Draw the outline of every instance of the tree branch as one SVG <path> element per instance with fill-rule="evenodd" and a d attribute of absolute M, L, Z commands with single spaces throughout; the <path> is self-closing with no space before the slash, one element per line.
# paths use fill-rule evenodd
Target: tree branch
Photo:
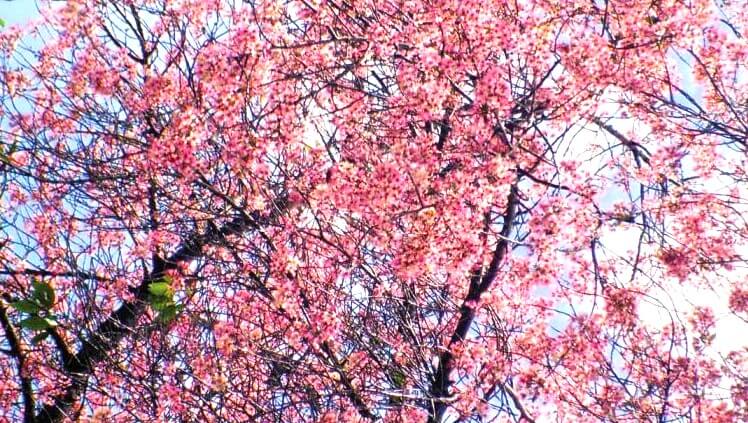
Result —
<path fill-rule="evenodd" d="M 513 403 L 519 412 L 522 419 L 526 420 L 530 423 L 535 423 L 535 420 L 531 417 L 526 409 L 522 403 L 519 396 L 512 387 L 505 383 L 501 383 L 501 387 L 507 394 L 512 400 Z"/>
<path fill-rule="evenodd" d="M 49 277 L 53 278 L 58 277 L 62 277 L 79 278 L 85 280 L 112 281 L 111 279 L 98 276 L 90 273 L 78 271 L 62 272 L 54 272 L 41 269 L 36 269 L 26 268 L 18 270 L 7 269 L 0 270 L 0 275 L 17 276 L 21 275 L 32 276 Z"/>
<path fill-rule="evenodd" d="M 144 277 L 135 292 L 135 299 L 124 303 L 105 320 L 98 327 L 90 336 L 82 341 L 79 350 L 64 366 L 65 371 L 72 380 L 62 393 L 56 396 L 53 402 L 45 405 L 36 417 L 35 423 L 50 423 L 61 422 L 68 414 L 80 397 L 96 365 L 104 360 L 117 344 L 136 328 L 138 319 L 142 316 L 146 309 L 148 294 L 148 285 L 163 276 L 164 272 L 177 269 L 178 264 L 190 261 L 202 256 L 202 247 L 216 243 L 228 235 L 242 233 L 267 224 L 287 208 L 287 201 L 284 199 L 277 202 L 275 212 L 261 220 L 256 216 L 244 215 L 237 217 L 220 228 L 211 227 L 203 234 L 197 234 L 183 243 L 180 248 L 164 261 L 160 269 L 154 269 Z"/>
<path fill-rule="evenodd" d="M 648 165 L 650 162 L 648 152 L 639 144 L 629 139 L 613 127 L 605 122 L 601 119 L 596 117 L 593 122 L 617 139 L 632 152 L 637 163 L 637 165 L 641 166 L 641 160 Z"/>
<path fill-rule="evenodd" d="M 340 378 L 340 381 L 346 389 L 345 393 L 348 398 L 353 404 L 362 417 L 369 420 L 375 420 L 376 416 L 368 407 L 353 385 L 348 375 L 327 342 L 324 341 L 321 346 L 322 350 L 327 354 L 329 359 L 333 365 L 337 374 Z"/>
<path fill-rule="evenodd" d="M 0 302 L 0 325 L 2 326 L 9 344 L 11 355 L 16 358 L 18 375 L 20 382 L 24 408 L 24 423 L 34 423 L 35 403 L 34 394 L 32 386 L 32 380 L 27 374 L 25 367 L 26 349 L 22 340 L 13 327 L 9 319 L 5 306 Z"/>
<path fill-rule="evenodd" d="M 450 388 L 453 382 L 448 379 L 454 366 L 455 356 L 450 347 L 464 340 L 476 316 L 476 304 L 480 299 L 481 295 L 488 290 L 498 274 L 499 267 L 508 250 L 508 240 L 512 230 L 518 203 L 516 184 L 511 188 L 505 213 L 503 226 L 489 266 L 484 272 L 480 270 L 476 271 L 471 278 L 468 293 L 460 307 L 458 324 L 453 333 L 446 349 L 440 355 L 437 367 L 430 390 L 432 405 L 428 421 L 430 423 L 440 422 L 447 408 Z"/>

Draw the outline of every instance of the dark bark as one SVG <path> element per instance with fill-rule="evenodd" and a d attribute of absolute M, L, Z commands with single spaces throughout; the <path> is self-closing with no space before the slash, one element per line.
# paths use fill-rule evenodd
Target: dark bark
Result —
<path fill-rule="evenodd" d="M 441 421 L 448 406 L 449 392 L 453 382 L 448 378 L 454 367 L 455 355 L 451 352 L 452 347 L 465 339 L 476 315 L 475 305 L 482 294 L 489 289 L 498 274 L 499 268 L 508 250 L 508 238 L 512 231 L 517 209 L 518 201 L 515 187 L 513 187 L 508 198 L 506 210 L 503 216 L 503 227 L 489 266 L 485 270 L 480 269 L 474 273 L 470 280 L 469 290 L 460 308 L 457 326 L 451 336 L 445 351 L 440 354 L 436 371 L 434 375 L 429 394 L 431 401 L 428 423 L 436 423 Z"/>
<path fill-rule="evenodd" d="M 11 355 L 16 359 L 18 376 L 20 383 L 24 409 L 24 423 L 34 423 L 35 402 L 32 384 L 32 379 L 25 374 L 28 372 L 24 371 L 26 354 L 25 347 L 21 338 L 16 332 L 9 319 L 4 305 L 0 303 L 0 324 L 3 328 L 7 340 L 10 348 Z"/>
<path fill-rule="evenodd" d="M 81 342 L 81 346 L 74 355 L 63 356 L 63 369 L 70 379 L 62 394 L 55 397 L 54 402 L 45 404 L 32 421 L 36 423 L 51 423 L 60 422 L 71 413 L 78 402 L 95 367 L 107 358 L 108 354 L 126 337 L 137 330 L 138 320 L 146 310 L 148 295 L 148 286 L 151 282 L 162 278 L 167 271 L 176 269 L 180 263 L 191 261 L 201 256 L 203 247 L 220 242 L 226 235 L 243 233 L 253 229 L 257 229 L 266 224 L 286 208 L 286 201 L 280 201 L 276 206 L 276 213 L 260 221 L 259 217 L 245 214 L 237 217 L 219 228 L 212 225 L 204 234 L 197 234 L 184 242 L 179 249 L 166 259 L 154 261 L 154 267 L 142 280 L 135 292 L 135 299 L 124 303 L 99 325 L 97 329 Z"/>

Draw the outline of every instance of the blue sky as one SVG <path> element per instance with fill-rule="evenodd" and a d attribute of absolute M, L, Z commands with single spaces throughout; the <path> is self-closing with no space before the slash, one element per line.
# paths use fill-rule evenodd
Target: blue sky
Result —
<path fill-rule="evenodd" d="M 3 1 L 0 5 L 0 17 L 5 21 L 7 25 L 18 24 L 26 22 L 36 16 L 38 16 L 38 6 L 36 0 L 16 0 L 12 1 Z"/>

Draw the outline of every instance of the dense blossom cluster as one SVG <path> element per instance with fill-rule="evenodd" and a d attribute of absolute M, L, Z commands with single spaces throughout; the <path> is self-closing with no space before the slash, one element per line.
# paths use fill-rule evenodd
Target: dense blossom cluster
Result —
<path fill-rule="evenodd" d="M 37 23 L 0 31 L 0 188 L 0 420 L 11 422 L 114 421 L 315 421 L 736 422 L 748 420 L 748 346 L 725 331 L 748 324 L 747 254 L 748 48 L 748 14 L 737 1 L 705 0 L 428 0 L 70 0 L 47 6 Z"/>

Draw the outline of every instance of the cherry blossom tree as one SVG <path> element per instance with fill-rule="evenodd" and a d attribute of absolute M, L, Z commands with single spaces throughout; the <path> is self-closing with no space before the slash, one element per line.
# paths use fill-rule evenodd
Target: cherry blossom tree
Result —
<path fill-rule="evenodd" d="M 748 133 L 747 14 L 740 1 L 690 0 L 453 0 L 72 0 L 48 4 L 37 22 L 0 31 L 1 226 L 0 257 L 0 419 L 7 422 L 134 421 L 647 422 L 739 422 L 748 419 L 748 346 L 723 328 L 748 323 L 746 199 Z"/>

